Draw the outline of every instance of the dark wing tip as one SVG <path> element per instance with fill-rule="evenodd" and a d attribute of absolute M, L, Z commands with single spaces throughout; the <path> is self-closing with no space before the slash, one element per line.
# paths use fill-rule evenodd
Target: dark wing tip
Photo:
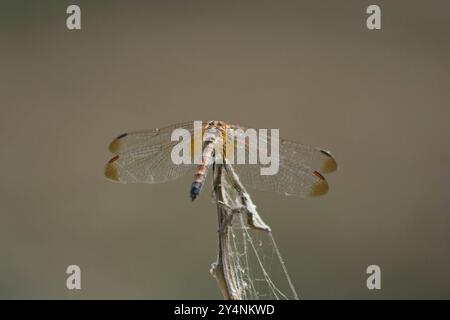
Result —
<path fill-rule="evenodd" d="M 123 133 L 114 139 L 109 146 L 109 151 L 112 153 L 119 153 L 121 145 L 121 141 L 120 140 L 128 135 L 128 133 Z"/>
<path fill-rule="evenodd" d="M 119 181 L 118 173 L 117 168 L 115 162 L 119 157 L 118 155 L 109 160 L 104 170 L 105 177 L 112 181 L 116 182 Z"/>
<path fill-rule="evenodd" d="M 324 155 L 326 156 L 326 157 L 323 162 L 320 170 L 324 173 L 329 173 L 333 172 L 337 170 L 338 166 L 336 161 L 330 152 L 325 150 L 320 149 L 319 151 Z"/>
<path fill-rule="evenodd" d="M 329 188 L 328 185 L 327 181 L 325 179 L 322 174 L 321 175 L 318 171 L 314 171 L 313 173 L 316 177 L 320 178 L 313 185 L 309 194 L 311 196 L 319 196 L 323 195 L 327 193 Z"/>

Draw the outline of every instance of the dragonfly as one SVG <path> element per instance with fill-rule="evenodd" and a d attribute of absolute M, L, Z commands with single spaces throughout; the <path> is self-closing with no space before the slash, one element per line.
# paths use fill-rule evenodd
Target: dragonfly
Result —
<path fill-rule="evenodd" d="M 124 183 L 140 183 L 153 184 L 165 182 L 179 178 L 191 172 L 194 178 L 189 192 L 192 202 L 196 199 L 200 193 L 204 184 L 208 170 L 220 156 L 225 162 L 231 152 L 227 152 L 226 147 L 221 148 L 222 152 L 216 152 L 217 148 L 213 148 L 217 138 L 222 137 L 224 142 L 236 138 L 249 128 L 244 126 L 230 124 L 223 121 L 205 121 L 201 123 L 203 136 L 201 148 L 203 155 L 201 163 L 186 163 L 176 164 L 171 158 L 172 150 L 180 141 L 172 141 L 172 132 L 176 129 L 184 129 L 187 135 L 193 136 L 194 130 L 194 121 L 170 125 L 165 127 L 121 134 L 110 143 L 109 150 L 114 155 L 106 165 L 104 174 L 110 181 Z M 325 195 L 328 191 L 329 187 L 324 175 L 337 170 L 337 162 L 330 152 L 324 149 L 280 138 L 278 158 L 279 168 L 277 173 L 273 175 L 261 175 L 261 164 L 233 164 L 233 168 L 244 186 L 263 191 L 270 191 L 286 195 L 304 197 Z M 238 149 L 244 152 L 257 152 L 260 145 L 252 145 L 243 137 L 244 143 L 233 144 L 235 155 Z M 238 136 L 230 138 L 228 135 L 230 129 Z M 269 150 L 272 142 L 268 137 L 265 141 Z M 205 132 L 214 132 L 209 135 Z"/>

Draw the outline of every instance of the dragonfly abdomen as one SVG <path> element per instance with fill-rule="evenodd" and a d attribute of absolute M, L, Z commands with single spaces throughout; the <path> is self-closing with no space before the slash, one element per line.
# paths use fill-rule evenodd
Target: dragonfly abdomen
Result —
<path fill-rule="evenodd" d="M 200 164 L 194 176 L 194 180 L 191 186 L 190 193 L 191 200 L 194 201 L 199 194 L 200 194 L 203 184 L 205 180 L 206 172 L 207 168 L 205 164 Z"/>
<path fill-rule="evenodd" d="M 207 170 L 209 166 L 213 161 L 214 141 L 213 139 L 206 141 L 204 151 L 202 164 L 198 165 L 197 170 L 194 176 L 194 180 L 191 186 L 190 192 L 191 200 L 194 201 L 200 193 L 206 177 Z"/>

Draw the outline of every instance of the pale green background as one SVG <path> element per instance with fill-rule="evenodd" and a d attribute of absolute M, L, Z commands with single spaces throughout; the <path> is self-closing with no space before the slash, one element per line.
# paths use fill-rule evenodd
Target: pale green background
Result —
<path fill-rule="evenodd" d="M 217 119 L 263 128 L 280 128 L 281 136 L 329 148 L 339 160 L 340 171 L 329 177 L 330 193 L 322 198 L 305 200 L 258 192 L 252 194 L 262 216 L 271 226 L 297 289 L 304 298 L 364 298 L 450 298 L 450 171 L 449 8 L 449 1 L 147 1 L 0 1 L 0 298 L 76 298 L 221 299 L 219 292 L 208 270 L 216 255 L 216 217 L 209 186 L 195 204 L 187 197 L 192 176 L 162 185 L 117 185 L 103 178 L 103 165 L 110 157 L 106 147 L 112 138 L 125 131 L 157 127 L 192 119 Z M 365 29 L 366 7 L 374 2 L 382 6 L 382 30 L 373 32 Z M 77 263 L 82 269 L 82 291 L 70 292 L 65 287 L 65 267 Z M 75 3 L 82 7 L 82 31 L 68 31 L 65 26 L 66 6 Z M 365 268 L 372 263 L 382 267 L 382 291 L 367 291 Z"/>

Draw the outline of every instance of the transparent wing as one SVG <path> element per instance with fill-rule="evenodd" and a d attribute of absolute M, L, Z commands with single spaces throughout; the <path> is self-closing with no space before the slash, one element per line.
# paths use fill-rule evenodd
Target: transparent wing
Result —
<path fill-rule="evenodd" d="M 174 130 L 178 128 L 185 129 L 189 131 L 192 135 L 194 129 L 193 127 L 194 123 L 193 121 L 176 124 L 161 128 L 157 128 L 148 130 L 137 131 L 129 133 L 123 133 L 113 140 L 109 146 L 110 153 L 116 154 L 123 153 L 130 150 L 137 149 L 160 144 L 170 142 L 171 135 Z"/>
<path fill-rule="evenodd" d="M 292 163 L 281 162 L 278 171 L 275 175 L 261 175 L 261 166 L 249 164 L 245 165 L 239 164 L 233 166 L 245 187 L 253 188 L 258 190 L 275 192 L 287 195 L 291 195 L 304 197 L 309 196 L 319 196 L 328 192 L 328 184 L 324 177 L 318 172 L 311 169 L 307 169 L 303 166 Z"/>
<path fill-rule="evenodd" d="M 280 159 L 284 159 L 291 162 L 300 163 L 323 174 L 331 173 L 337 170 L 337 162 L 329 151 L 309 145 L 286 139 L 280 137 L 279 142 L 279 153 Z M 271 151 L 271 141 L 270 136 L 265 139 L 260 139 L 259 144 L 264 143 L 267 145 L 267 150 Z M 231 125 L 237 134 L 248 129 L 247 127 L 235 125 Z M 250 146 L 246 143 L 247 151 Z M 236 130 L 238 129 L 242 129 L 242 131 Z"/>
<path fill-rule="evenodd" d="M 328 190 L 328 184 L 322 173 L 334 172 L 337 168 L 337 163 L 330 153 L 324 150 L 292 141 L 280 138 L 278 159 L 279 163 L 279 171 L 274 175 L 261 175 L 261 168 L 267 166 L 259 164 L 235 164 L 234 168 L 245 186 L 259 190 L 276 192 L 288 195 L 305 196 L 317 196 L 325 194 Z M 271 149 L 270 135 L 267 139 L 260 139 L 259 146 L 249 144 L 248 140 L 244 140 L 242 134 L 247 128 L 239 126 L 232 126 L 233 130 L 240 128 L 244 131 L 238 130 L 234 132 L 235 136 L 246 142 L 243 144 L 235 143 L 235 155 L 239 152 L 246 152 L 247 156 L 251 152 L 259 152 L 259 149 L 263 149 L 261 142 L 266 143 L 266 151 Z M 227 136 L 227 143 L 230 143 L 231 138 Z"/>
<path fill-rule="evenodd" d="M 178 178 L 190 171 L 193 171 L 195 165 L 181 164 L 174 164 L 171 158 L 171 152 L 173 148 L 180 141 L 171 141 L 171 135 L 174 129 L 182 128 L 187 130 L 187 135 L 193 135 L 193 122 L 189 122 L 170 126 L 159 129 L 155 129 L 124 134 L 117 137 L 110 145 L 110 151 L 116 154 L 107 164 L 105 168 L 105 176 L 110 180 L 123 183 L 147 183 L 151 184 L 164 182 Z"/>

